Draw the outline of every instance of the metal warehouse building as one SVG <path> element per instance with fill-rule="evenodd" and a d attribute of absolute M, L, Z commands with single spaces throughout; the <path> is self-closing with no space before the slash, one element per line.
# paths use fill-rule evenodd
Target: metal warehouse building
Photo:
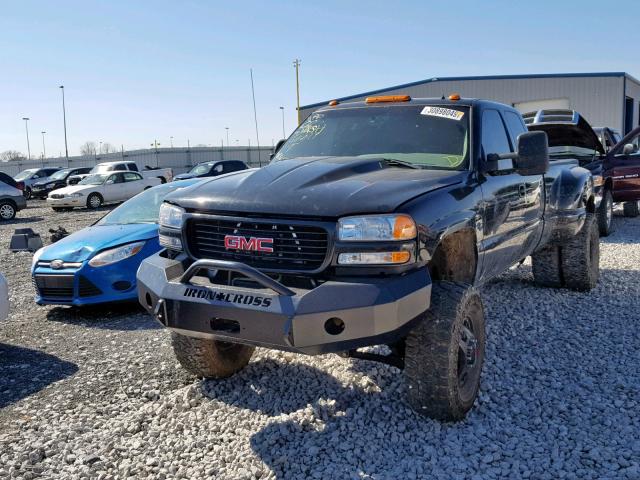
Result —
<path fill-rule="evenodd" d="M 608 126 L 625 133 L 640 124 L 640 82 L 626 72 L 605 72 L 599 73 L 543 74 L 433 78 L 339 98 L 338 101 L 353 101 L 364 100 L 367 96 L 383 94 L 407 94 L 417 98 L 424 97 L 439 97 L 453 93 L 458 93 L 463 97 L 489 99 L 514 106 L 523 113 L 544 108 L 555 108 L 572 109 L 579 112 L 594 126 Z M 316 109 L 327 104 L 330 100 L 301 107 L 301 119 L 305 118 Z"/>

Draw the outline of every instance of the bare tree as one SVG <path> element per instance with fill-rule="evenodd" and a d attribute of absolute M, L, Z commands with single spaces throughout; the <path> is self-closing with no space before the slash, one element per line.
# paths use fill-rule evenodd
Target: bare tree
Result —
<path fill-rule="evenodd" d="M 97 152 L 97 146 L 95 142 L 91 141 L 87 141 L 80 147 L 80 151 L 82 155 L 93 155 L 95 156 Z"/>
<path fill-rule="evenodd" d="M 100 148 L 100 154 L 106 154 L 113 153 L 117 152 L 117 149 L 111 144 L 107 142 L 103 142 Z"/>
<path fill-rule="evenodd" d="M 26 156 L 22 153 L 18 151 L 12 150 L 8 150 L 1 153 L 0 154 L 0 161 L 4 162 L 15 161 L 19 161 L 26 160 Z"/>

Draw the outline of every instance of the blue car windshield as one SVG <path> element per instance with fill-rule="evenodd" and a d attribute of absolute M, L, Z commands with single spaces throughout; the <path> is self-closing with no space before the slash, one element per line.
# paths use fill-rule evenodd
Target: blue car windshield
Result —
<path fill-rule="evenodd" d="M 146 190 L 119 206 L 96 223 L 96 225 L 120 225 L 127 224 L 158 223 L 160 205 L 168 194 L 180 188 L 184 188 L 186 186 L 180 182 L 176 182 L 162 185 Z"/>

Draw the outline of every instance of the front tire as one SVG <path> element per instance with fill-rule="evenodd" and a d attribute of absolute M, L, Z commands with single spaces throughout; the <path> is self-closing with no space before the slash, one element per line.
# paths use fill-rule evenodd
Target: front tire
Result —
<path fill-rule="evenodd" d="M 561 252 L 561 247 L 556 245 L 548 245 L 531 255 L 532 263 L 532 271 L 535 283 L 540 286 L 544 287 L 559 288 L 564 285 L 561 268 L 561 262 L 560 258 Z"/>
<path fill-rule="evenodd" d="M 175 356 L 184 369 L 200 378 L 225 378 L 232 375 L 247 365 L 254 351 L 255 347 L 183 335 L 171 332 L 171 340 Z"/>
<path fill-rule="evenodd" d="M 99 208 L 102 204 L 103 203 L 103 199 L 101 195 L 97 193 L 92 193 L 88 196 L 87 201 L 87 207 L 91 209 L 95 209 Z"/>
<path fill-rule="evenodd" d="M 410 406 L 418 413 L 438 420 L 449 421 L 461 420 L 472 407 L 479 390 L 481 373 L 485 350 L 485 325 L 483 305 L 478 290 L 465 284 L 444 281 L 432 284 L 431 305 L 421 322 L 408 334 L 405 343 L 405 359 L 404 380 L 407 387 L 407 399 Z"/>
<path fill-rule="evenodd" d="M 612 195 L 610 190 L 605 190 L 602 201 L 597 213 L 597 222 L 600 235 L 606 237 L 613 231 L 613 200 Z"/>
<path fill-rule="evenodd" d="M 633 201 L 631 202 L 626 202 L 623 204 L 623 208 L 624 216 L 627 217 L 638 217 L 640 214 L 640 209 L 639 202 L 637 201 Z"/>
<path fill-rule="evenodd" d="M 3 201 L 5 202 L 0 202 L 0 220 L 4 220 L 6 221 L 14 219 L 17 211 L 15 206 L 12 202 L 8 201 Z"/>
<path fill-rule="evenodd" d="M 561 262 L 563 277 L 567 288 L 579 291 L 588 291 L 594 288 L 597 284 L 599 276 L 599 259 L 600 255 L 599 246 L 599 234 L 596 220 L 594 214 L 587 214 L 585 222 L 580 232 L 562 247 L 561 254 Z"/>

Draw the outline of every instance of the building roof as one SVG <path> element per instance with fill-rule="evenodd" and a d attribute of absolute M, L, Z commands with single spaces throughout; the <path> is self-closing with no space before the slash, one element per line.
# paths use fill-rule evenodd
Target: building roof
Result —
<path fill-rule="evenodd" d="M 448 77 L 434 77 L 422 80 L 384 88 L 346 96 L 334 99 L 340 101 L 347 101 L 365 96 L 378 94 L 386 92 L 390 90 L 395 90 L 423 84 L 432 83 L 440 81 L 461 81 L 484 80 L 505 80 L 520 79 L 543 78 L 560 78 L 591 77 L 624 77 L 629 79 L 640 85 L 640 81 L 625 72 L 590 72 L 586 73 L 568 73 L 546 74 L 530 74 L 508 75 L 472 76 Z M 326 105 L 327 101 L 301 106 L 300 110 Z"/>

